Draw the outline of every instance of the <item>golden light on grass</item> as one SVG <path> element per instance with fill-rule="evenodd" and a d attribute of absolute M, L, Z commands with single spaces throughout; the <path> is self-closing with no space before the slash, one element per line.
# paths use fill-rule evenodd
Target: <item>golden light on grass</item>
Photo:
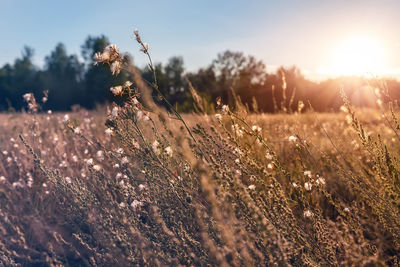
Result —
<path fill-rule="evenodd" d="M 386 57 L 387 58 L 386 52 L 382 43 L 377 39 L 367 36 L 353 36 L 339 43 L 336 47 L 334 47 L 330 56 L 328 67 L 322 69 L 323 73 L 336 76 L 345 75 L 353 75 L 362 76 L 370 74 L 375 75 L 384 75 L 388 70 Z"/>

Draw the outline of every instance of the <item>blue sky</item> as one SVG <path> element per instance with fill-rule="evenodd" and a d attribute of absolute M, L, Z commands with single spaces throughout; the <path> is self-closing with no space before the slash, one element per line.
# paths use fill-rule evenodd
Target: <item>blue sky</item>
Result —
<path fill-rule="evenodd" d="M 400 74 L 400 21 L 397 16 L 400 6 L 400 1 L 340 1 L 319 1 L 315 0 L 293 1 L 235 1 L 184 0 L 162 1 L 82 1 L 0 0 L 0 31 L 1 41 L 0 66 L 20 56 L 22 47 L 27 44 L 35 49 L 34 62 L 42 67 L 44 57 L 60 42 L 65 44 L 69 53 L 80 54 L 80 47 L 87 36 L 104 34 L 123 51 L 127 51 L 133 54 L 136 64 L 142 67 L 145 63 L 145 57 L 139 53 L 137 45 L 132 37 L 133 29 L 138 28 L 144 40 L 150 44 L 150 50 L 155 61 L 166 62 L 169 57 L 176 55 L 183 56 L 187 70 L 195 70 L 200 67 L 208 65 L 217 54 L 227 49 L 244 52 L 264 61 L 270 72 L 280 65 L 288 66 L 295 65 L 301 68 L 306 76 L 317 79 L 325 75 L 322 70 L 326 69 L 341 42 L 352 36 L 367 36 L 374 40 L 379 40 L 379 47 L 385 51 L 385 68 L 389 74 L 394 76 Z"/>

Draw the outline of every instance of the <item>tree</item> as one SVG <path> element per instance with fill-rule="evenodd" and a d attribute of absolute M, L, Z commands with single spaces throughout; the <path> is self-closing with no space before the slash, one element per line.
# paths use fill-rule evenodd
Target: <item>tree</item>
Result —
<path fill-rule="evenodd" d="M 45 70 L 41 75 L 42 82 L 45 88 L 50 91 L 48 106 L 53 109 L 60 109 L 64 110 L 69 109 L 72 104 L 79 103 L 83 96 L 82 88 L 83 76 L 83 65 L 79 61 L 76 55 L 68 55 L 64 45 L 59 43 L 51 53 L 50 55 L 45 57 Z"/>
<path fill-rule="evenodd" d="M 217 59 L 213 61 L 212 68 L 217 78 L 218 88 L 218 92 L 224 101 L 229 103 L 232 101 L 230 97 L 230 89 L 244 98 L 242 100 L 246 101 L 250 99 L 253 92 L 263 84 L 266 78 L 265 66 L 262 61 L 258 61 L 252 56 L 245 57 L 243 53 L 239 52 L 232 52 L 228 50 L 222 53 L 218 54 Z"/>

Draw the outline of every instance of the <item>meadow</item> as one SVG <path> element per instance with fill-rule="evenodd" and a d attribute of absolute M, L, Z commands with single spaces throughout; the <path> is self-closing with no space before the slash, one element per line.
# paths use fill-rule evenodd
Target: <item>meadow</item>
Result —
<path fill-rule="evenodd" d="M 192 87 L 192 93 L 199 112 L 181 115 L 171 106 L 167 109 L 154 105 L 147 85 L 136 75 L 136 80 L 110 89 L 116 97 L 126 96 L 125 103 L 91 111 L 82 110 L 66 113 L 37 112 L 39 105 L 33 95 L 24 95 L 29 112 L 0 114 L 0 261 L 5 266 L 290 266 L 394 266 L 399 264 L 400 224 L 399 136 L 398 109 L 396 103 L 385 104 L 378 101 L 377 109 L 355 109 L 343 94 L 342 113 L 316 113 L 311 110 L 303 112 L 304 104 L 300 102 L 297 111 L 272 114 L 253 113 L 237 99 L 233 107 L 216 100 L 214 114 L 202 112 L 204 105 Z M 123 67 L 115 47 L 109 47 L 97 56 L 99 63 L 109 64 L 113 73 L 118 73 Z M 148 55 L 148 49 L 136 34 L 144 53 Z M 157 85 L 155 81 L 151 85 L 157 92 Z M 377 98 L 385 92 L 377 90 Z"/>

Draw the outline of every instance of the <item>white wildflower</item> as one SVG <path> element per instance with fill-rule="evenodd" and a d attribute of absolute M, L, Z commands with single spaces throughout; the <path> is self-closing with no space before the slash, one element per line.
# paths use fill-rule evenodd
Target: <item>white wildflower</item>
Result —
<path fill-rule="evenodd" d="M 325 185 L 326 183 L 324 178 L 323 177 L 319 177 L 316 181 L 317 185 Z"/>
<path fill-rule="evenodd" d="M 91 158 L 87 160 L 86 163 L 88 166 L 92 166 L 93 164 L 93 159 Z"/>
<path fill-rule="evenodd" d="M 253 190 L 257 187 L 253 184 L 252 184 L 248 186 L 248 189 Z"/>
<path fill-rule="evenodd" d="M 216 114 L 215 115 L 216 119 L 219 121 L 223 120 L 222 119 L 222 115 L 218 113 Z"/>
<path fill-rule="evenodd" d="M 311 191 L 312 189 L 312 184 L 310 182 L 306 182 L 305 181 L 304 186 L 307 191 Z"/>
<path fill-rule="evenodd" d="M 72 182 L 71 178 L 69 177 L 65 177 L 65 179 L 66 183 L 71 184 Z"/>
<path fill-rule="evenodd" d="M 123 87 L 121 86 L 113 86 L 115 87 L 111 87 L 110 90 L 114 95 L 121 95 L 123 91 Z"/>
<path fill-rule="evenodd" d="M 223 105 L 221 109 L 222 114 L 227 114 L 229 111 L 229 106 L 227 105 Z"/>
<path fill-rule="evenodd" d="M 262 129 L 262 128 L 256 125 L 253 125 L 252 127 L 252 131 L 259 133 L 261 133 Z"/>
<path fill-rule="evenodd" d="M 139 184 L 138 189 L 139 187 L 139 191 L 140 191 L 144 190 L 146 186 L 142 184 Z"/>
<path fill-rule="evenodd" d="M 135 200 L 134 199 L 130 205 L 131 208 L 135 209 L 139 206 L 142 206 L 143 205 L 142 202 Z"/>
<path fill-rule="evenodd" d="M 114 118 L 118 116 L 118 114 L 119 108 L 117 107 L 113 107 L 112 111 L 111 112 L 112 117 L 114 117 Z"/>
<path fill-rule="evenodd" d="M 110 128 L 108 128 L 105 130 L 105 134 L 108 136 L 111 136 L 113 132 L 114 131 Z"/>
<path fill-rule="evenodd" d="M 152 149 L 155 154 L 160 154 L 160 150 L 159 145 L 160 145 L 158 141 L 156 140 L 155 140 L 152 145 Z"/>
<path fill-rule="evenodd" d="M 171 147 L 169 146 L 165 148 L 165 150 L 166 154 L 170 157 L 172 157 L 173 152 Z"/>
<path fill-rule="evenodd" d="M 70 119 L 68 114 L 65 114 L 62 120 L 63 123 L 65 123 L 69 121 Z"/>
<path fill-rule="evenodd" d="M 303 214 L 305 218 L 309 218 L 313 216 L 314 215 L 312 211 L 308 210 L 306 210 L 306 212 L 305 210 Z"/>
<path fill-rule="evenodd" d="M 93 168 L 95 171 L 100 171 L 101 169 L 102 168 L 98 165 L 94 165 Z"/>
<path fill-rule="evenodd" d="M 124 165 L 128 164 L 129 162 L 128 158 L 127 157 L 123 157 L 121 160 L 121 164 Z"/>
<path fill-rule="evenodd" d="M 129 88 L 133 83 L 129 81 L 127 81 L 124 83 L 124 87 Z"/>
<path fill-rule="evenodd" d="M 294 136 L 289 136 L 288 140 L 290 141 L 288 142 L 296 142 L 297 140 L 298 139 Z"/>

